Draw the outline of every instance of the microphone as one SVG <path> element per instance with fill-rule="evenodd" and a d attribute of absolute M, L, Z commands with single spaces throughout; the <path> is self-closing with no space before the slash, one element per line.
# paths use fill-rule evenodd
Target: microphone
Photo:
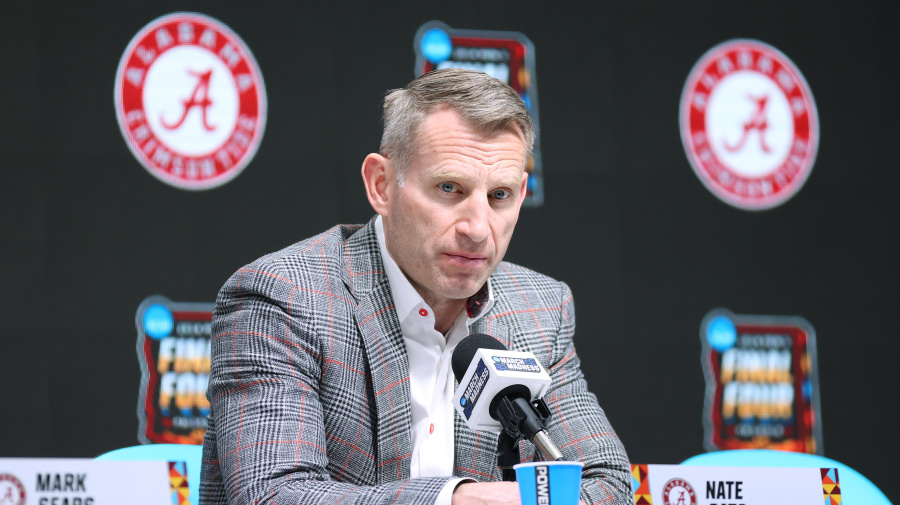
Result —
<path fill-rule="evenodd" d="M 453 351 L 451 366 L 459 385 L 453 398 L 454 406 L 467 425 L 474 430 L 483 430 L 504 433 L 515 441 L 524 438 L 534 443 L 546 460 L 563 460 L 562 455 L 545 430 L 546 422 L 550 415 L 547 405 L 541 398 L 547 391 L 552 381 L 550 377 L 532 353 L 507 350 L 504 345 L 489 335 L 481 334 L 471 334 L 462 340 Z"/>

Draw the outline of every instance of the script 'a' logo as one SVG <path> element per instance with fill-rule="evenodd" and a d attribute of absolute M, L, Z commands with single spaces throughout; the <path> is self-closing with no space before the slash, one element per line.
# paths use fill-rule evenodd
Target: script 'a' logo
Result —
<path fill-rule="evenodd" d="M 25 488 L 19 479 L 12 475 L 7 473 L 0 473 L 0 505 L 25 505 L 26 501 L 26 492 Z"/>
<path fill-rule="evenodd" d="M 663 505 L 697 505 L 698 501 L 696 493 L 694 489 L 690 483 L 683 479 L 676 478 L 668 481 L 663 488 Z"/>
<path fill-rule="evenodd" d="M 196 190 L 213 188 L 230 181 L 244 169 L 253 157 L 261 140 L 266 120 L 266 95 L 260 71 L 250 51 L 241 39 L 221 22 L 198 13 L 175 13 L 158 18 L 146 26 L 132 39 L 119 64 L 115 88 L 115 105 L 120 128 L 130 149 L 145 168 L 155 177 L 178 188 Z"/>
<path fill-rule="evenodd" d="M 706 53 L 693 68 L 685 85 L 680 106 L 681 135 L 688 158 L 694 170 L 705 186 L 718 198 L 735 207 L 747 210 L 763 210 L 782 204 L 798 192 L 811 172 L 818 148 L 819 132 L 817 111 L 809 86 L 795 65 L 783 54 L 773 47 L 758 41 L 740 39 L 719 44 Z"/>

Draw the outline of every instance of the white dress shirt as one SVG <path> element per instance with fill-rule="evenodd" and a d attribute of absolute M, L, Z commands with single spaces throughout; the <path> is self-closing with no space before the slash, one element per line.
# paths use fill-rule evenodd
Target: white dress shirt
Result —
<path fill-rule="evenodd" d="M 411 284 L 387 250 L 381 216 L 377 216 L 375 224 L 375 229 L 386 274 L 388 278 L 409 359 L 412 427 L 411 477 L 452 477 L 454 470 L 454 409 L 452 405 L 452 397 L 454 393 L 454 378 L 451 366 L 452 353 L 459 341 L 469 334 L 469 327 L 491 308 L 494 302 L 489 279 L 487 283 L 487 299 L 474 317 L 469 317 L 468 310 L 463 310 L 445 336 L 434 329 L 435 317 L 432 310 Z M 437 498 L 435 505 L 450 505 L 453 491 L 458 483 L 464 479 L 454 479 L 447 484 Z"/>

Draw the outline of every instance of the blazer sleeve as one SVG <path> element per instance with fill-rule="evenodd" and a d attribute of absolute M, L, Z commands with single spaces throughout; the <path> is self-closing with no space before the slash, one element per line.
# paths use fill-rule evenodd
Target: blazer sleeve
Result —
<path fill-rule="evenodd" d="M 302 307 L 304 298 L 295 282 L 270 264 L 267 268 L 251 265 L 233 275 L 219 293 L 212 323 L 211 366 L 208 394 L 211 405 L 210 423 L 206 441 L 201 502 L 238 505 L 285 504 L 345 504 L 432 503 L 450 478 L 421 478 L 375 485 L 341 482 L 328 472 L 328 435 L 325 431 L 318 384 L 321 377 L 320 344 L 315 333 L 315 307 Z"/>
<path fill-rule="evenodd" d="M 633 505 L 629 462 L 624 448 L 593 393 L 589 392 L 573 342 L 575 326 L 574 304 L 570 288 L 561 282 L 561 292 L 558 333 L 554 353 L 554 362 L 549 366 L 548 371 L 553 381 L 549 392 L 545 399 L 552 413 L 548 428 L 551 437 L 557 444 L 566 459 L 583 462 L 581 499 L 588 504 Z"/>

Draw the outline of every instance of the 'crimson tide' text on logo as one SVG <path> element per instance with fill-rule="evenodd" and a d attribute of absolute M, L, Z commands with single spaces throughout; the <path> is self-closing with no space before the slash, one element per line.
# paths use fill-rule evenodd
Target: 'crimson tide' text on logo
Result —
<path fill-rule="evenodd" d="M 115 99 L 118 122 L 129 148 L 148 171 L 160 180 L 182 189 L 199 190 L 213 188 L 228 182 L 240 173 L 254 156 L 262 137 L 266 118 L 266 95 L 260 71 L 250 51 L 241 39 L 224 24 L 205 15 L 194 13 L 174 13 L 156 19 L 142 29 L 131 41 L 120 62 L 116 76 Z"/>
<path fill-rule="evenodd" d="M 811 172 L 818 148 L 819 132 L 817 112 L 809 86 L 795 65 L 782 53 L 773 47 L 755 40 L 738 39 L 722 43 L 708 51 L 693 68 L 685 85 L 680 106 L 681 136 L 691 165 L 703 183 L 718 198 L 735 207 L 747 210 L 762 210 L 780 205 L 793 196 L 802 186 Z"/>
<path fill-rule="evenodd" d="M 663 492 L 662 501 L 663 505 L 697 505 L 698 501 L 694 488 L 685 479 L 676 478 L 668 481 L 663 488 Z"/>

